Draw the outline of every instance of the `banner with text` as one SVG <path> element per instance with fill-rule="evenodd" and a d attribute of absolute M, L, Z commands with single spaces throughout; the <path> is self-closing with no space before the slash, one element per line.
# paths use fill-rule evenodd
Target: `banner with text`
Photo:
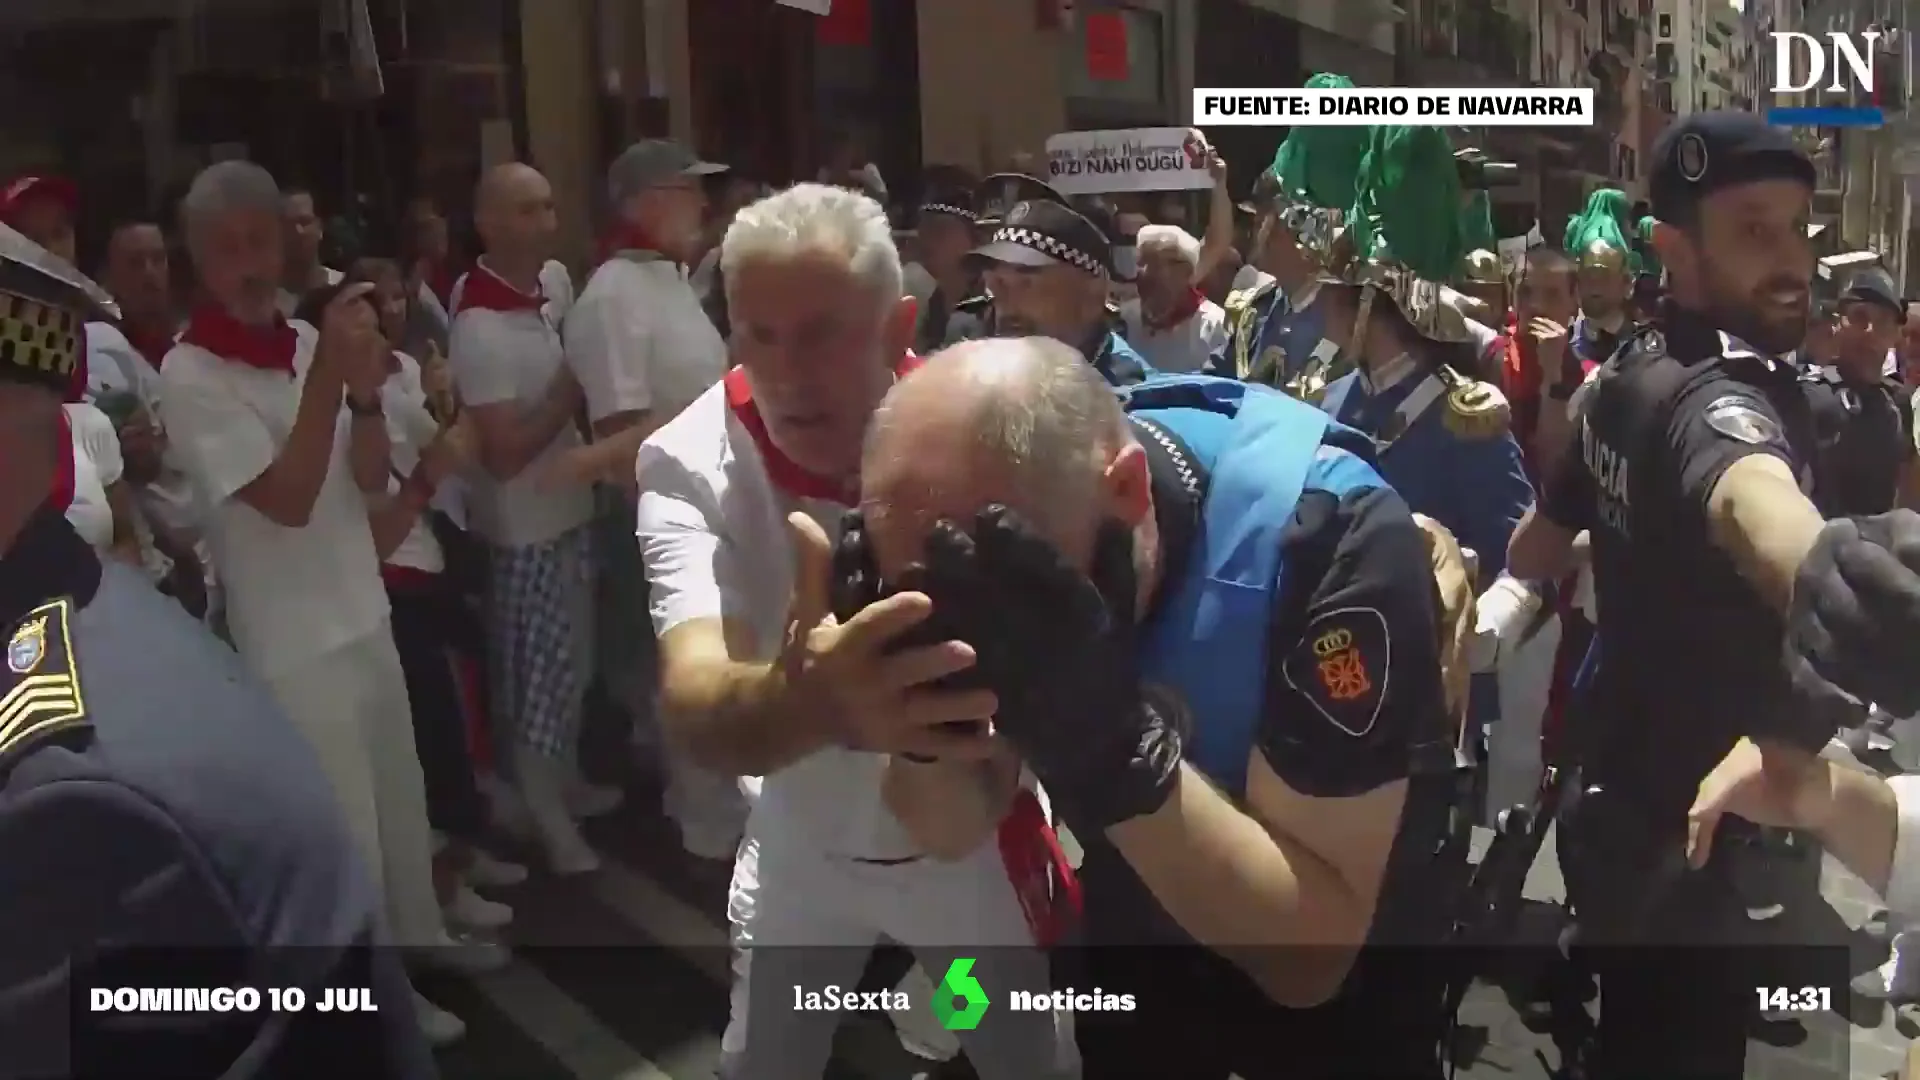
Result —
<path fill-rule="evenodd" d="M 1065 195 L 1081 195 L 1184 190 L 1204 190 L 1211 187 L 1205 144 L 1186 128 L 1164 127 L 1057 133 L 1046 141 L 1050 183 Z"/>

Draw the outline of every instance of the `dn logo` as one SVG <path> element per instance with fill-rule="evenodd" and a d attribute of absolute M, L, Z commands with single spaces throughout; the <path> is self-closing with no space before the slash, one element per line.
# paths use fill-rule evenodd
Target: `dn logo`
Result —
<path fill-rule="evenodd" d="M 1786 94 L 1802 93 L 1819 88 L 1836 93 L 1849 89 L 1841 82 L 1843 65 L 1850 74 L 1853 87 L 1864 94 L 1872 94 L 1875 89 L 1874 62 L 1883 32 L 1874 30 L 1851 34 L 1837 31 L 1827 33 L 1825 45 L 1812 34 L 1792 31 L 1776 31 L 1771 34 L 1773 46 L 1773 77 L 1772 92 Z M 1830 72 L 1831 84 L 1821 86 Z M 1796 52 L 1805 59 L 1796 63 Z"/>

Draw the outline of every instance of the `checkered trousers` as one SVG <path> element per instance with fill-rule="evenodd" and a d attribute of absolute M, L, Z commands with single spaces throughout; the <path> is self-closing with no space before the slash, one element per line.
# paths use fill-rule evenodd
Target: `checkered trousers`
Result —
<path fill-rule="evenodd" d="M 593 574 L 591 526 L 582 526 L 542 544 L 492 548 L 489 566 L 488 627 L 495 741 L 530 748 L 544 755 L 571 761 L 575 752 L 585 691 L 593 670 Z"/>

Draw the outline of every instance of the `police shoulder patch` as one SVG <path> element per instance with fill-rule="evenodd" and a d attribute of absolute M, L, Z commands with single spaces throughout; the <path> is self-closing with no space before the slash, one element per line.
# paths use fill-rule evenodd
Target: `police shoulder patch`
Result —
<path fill-rule="evenodd" d="M 1357 738 L 1368 735 L 1376 725 L 1387 688 L 1391 664 L 1391 638 L 1385 615 L 1372 607 L 1346 607 L 1322 614 L 1311 622 L 1297 647 L 1292 650 L 1282 668 L 1285 681 L 1327 722 L 1342 733 Z"/>
<path fill-rule="evenodd" d="M 1705 410 L 1705 420 L 1712 429 L 1723 436 L 1749 445 L 1761 445 L 1780 442 L 1783 436 L 1778 422 L 1760 411 L 1752 399 L 1739 395 L 1727 395 L 1714 400 Z"/>

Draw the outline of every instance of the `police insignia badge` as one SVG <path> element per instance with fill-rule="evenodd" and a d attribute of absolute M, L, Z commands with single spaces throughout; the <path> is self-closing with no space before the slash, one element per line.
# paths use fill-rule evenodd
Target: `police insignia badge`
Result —
<path fill-rule="evenodd" d="M 1691 133 L 1683 136 L 1677 148 L 1677 164 L 1683 179 L 1690 183 L 1699 181 L 1705 176 L 1709 163 L 1705 142 L 1699 135 Z"/>
<path fill-rule="evenodd" d="M 1192 710 L 1177 691 L 1161 683 L 1147 683 L 1142 686 L 1142 702 L 1178 733 L 1183 742 L 1190 742 L 1194 734 L 1194 719 Z"/>
<path fill-rule="evenodd" d="M 1759 445 L 1779 441 L 1783 435 L 1777 422 L 1758 411 L 1749 399 L 1736 395 L 1722 397 L 1712 402 L 1705 412 L 1705 420 L 1713 430 L 1728 438 L 1751 445 Z"/>
<path fill-rule="evenodd" d="M 7 662 L 9 670 L 16 675 L 27 675 L 34 671 L 42 662 L 46 654 L 47 621 L 44 616 L 18 627 L 7 647 Z"/>
<path fill-rule="evenodd" d="M 1342 608 L 1316 617 L 1283 668 L 1284 680 L 1337 730 L 1355 738 L 1366 736 L 1376 725 L 1387 685 L 1391 651 L 1390 633 L 1384 615 L 1375 608 Z"/>

